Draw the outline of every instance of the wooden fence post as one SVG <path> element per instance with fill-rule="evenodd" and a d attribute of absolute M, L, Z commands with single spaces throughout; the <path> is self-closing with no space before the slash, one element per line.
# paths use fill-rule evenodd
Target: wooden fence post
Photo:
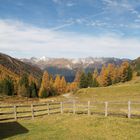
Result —
<path fill-rule="evenodd" d="M 60 106 L 61 114 L 63 114 L 63 102 L 60 102 Z"/>
<path fill-rule="evenodd" d="M 131 101 L 128 101 L 128 118 L 131 118 Z"/>
<path fill-rule="evenodd" d="M 108 102 L 105 102 L 105 117 L 109 116 L 108 115 Z"/>
<path fill-rule="evenodd" d="M 47 103 L 48 113 L 49 116 L 50 114 L 49 103 Z"/>
<path fill-rule="evenodd" d="M 90 101 L 88 101 L 88 115 L 91 115 L 90 108 Z"/>
<path fill-rule="evenodd" d="M 31 104 L 31 107 L 32 119 L 34 119 L 34 111 L 33 104 Z"/>
<path fill-rule="evenodd" d="M 15 122 L 17 119 L 17 108 L 15 104 L 14 106 L 14 114 Z"/>
<path fill-rule="evenodd" d="M 76 112 L 76 109 L 75 100 L 73 100 L 73 114 L 77 113 Z"/>

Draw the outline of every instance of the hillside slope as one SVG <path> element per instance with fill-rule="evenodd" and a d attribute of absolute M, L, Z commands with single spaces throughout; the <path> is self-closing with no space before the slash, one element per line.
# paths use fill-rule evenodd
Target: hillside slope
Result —
<path fill-rule="evenodd" d="M 134 60 L 133 60 L 131 64 L 134 70 L 138 72 L 140 72 L 140 57 L 138 58 Z"/>
<path fill-rule="evenodd" d="M 133 101 L 140 101 L 140 78 L 136 78 L 138 79 L 135 79 L 129 82 L 124 83 L 120 83 L 120 84 L 107 87 L 92 88 L 82 89 L 78 90 L 74 95 L 74 98 L 80 100 L 84 100 L 88 101 L 86 100 L 99 101 L 130 101 L 128 100 Z"/>
<path fill-rule="evenodd" d="M 42 69 L 41 71 L 38 67 L 30 65 L 20 61 L 21 60 L 16 59 L 4 54 L 0 53 L 0 71 L 1 77 L 4 73 L 6 75 L 13 76 L 17 77 L 25 73 L 28 74 L 32 74 L 34 78 L 38 79 L 39 78 L 42 76 Z"/>

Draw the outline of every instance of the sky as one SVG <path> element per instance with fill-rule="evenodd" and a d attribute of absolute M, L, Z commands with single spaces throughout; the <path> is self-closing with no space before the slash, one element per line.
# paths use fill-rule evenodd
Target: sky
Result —
<path fill-rule="evenodd" d="M 64 57 L 69 58 L 82 58 L 91 56 L 92 57 L 108 57 L 127 58 L 134 59 L 140 56 L 140 0 L 0 0 L 0 52 L 8 54 L 14 57 L 20 58 L 41 57 L 43 56 L 60 58 Z"/>

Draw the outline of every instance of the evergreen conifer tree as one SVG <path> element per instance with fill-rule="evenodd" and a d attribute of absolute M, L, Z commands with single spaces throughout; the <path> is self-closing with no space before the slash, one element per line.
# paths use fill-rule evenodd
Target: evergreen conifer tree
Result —
<path fill-rule="evenodd" d="M 1 88 L 3 94 L 10 96 L 14 95 L 14 84 L 11 78 L 7 77 L 6 77 L 1 84 L 2 87 Z"/>
<path fill-rule="evenodd" d="M 30 97 L 34 98 L 37 97 L 37 88 L 35 83 L 33 82 L 31 82 L 30 87 Z"/>
<path fill-rule="evenodd" d="M 87 78 L 85 73 L 83 72 L 80 79 L 80 83 L 79 84 L 80 88 L 87 88 L 88 86 Z"/>
<path fill-rule="evenodd" d="M 93 77 L 91 72 L 88 72 L 86 78 L 87 83 L 88 87 L 93 87 Z"/>

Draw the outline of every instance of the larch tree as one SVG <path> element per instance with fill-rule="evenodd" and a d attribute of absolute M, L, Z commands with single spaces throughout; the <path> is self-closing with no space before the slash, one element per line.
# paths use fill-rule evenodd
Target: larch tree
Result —
<path fill-rule="evenodd" d="M 80 71 L 79 69 L 76 73 L 74 81 L 75 82 L 78 84 L 80 83 L 80 80 L 82 73 L 81 69 Z"/>
<path fill-rule="evenodd" d="M 116 73 L 117 74 L 115 69 L 115 65 L 113 64 L 108 64 L 107 69 L 109 73 L 109 76 L 111 80 L 111 84 L 117 83 L 116 82 L 116 75 L 117 77 Z"/>
<path fill-rule="evenodd" d="M 39 92 L 39 94 L 38 94 L 40 98 L 44 98 L 49 96 L 50 84 L 49 79 L 49 75 L 47 71 L 45 71 L 43 75 L 41 84 Z"/>
<path fill-rule="evenodd" d="M 60 87 L 61 93 L 65 93 L 66 91 L 67 84 L 64 76 L 61 78 L 60 85 Z"/>
<path fill-rule="evenodd" d="M 54 96 L 57 95 L 57 92 L 54 86 L 54 83 L 53 76 L 50 75 L 50 94 L 49 92 L 50 96 Z"/>
<path fill-rule="evenodd" d="M 59 95 L 61 92 L 61 80 L 60 75 L 57 75 L 55 78 L 54 85 L 54 87 Z"/>
<path fill-rule="evenodd" d="M 69 83 L 67 86 L 67 91 L 71 91 L 69 92 L 76 91 L 77 90 L 79 85 L 78 82 L 71 82 L 73 83 Z"/>
<path fill-rule="evenodd" d="M 102 69 L 101 73 L 100 77 L 101 75 L 101 80 L 100 78 L 101 82 L 101 86 L 107 86 L 111 85 L 111 79 L 109 74 L 109 70 L 104 66 Z"/>
<path fill-rule="evenodd" d="M 120 77 L 120 81 L 123 82 L 124 82 L 128 81 L 132 79 L 132 70 L 129 63 L 127 62 L 123 62 L 120 67 L 119 73 Z"/>
<path fill-rule="evenodd" d="M 30 97 L 30 89 L 29 84 L 28 75 L 27 74 L 23 74 L 19 81 L 18 92 L 19 95 L 21 96 Z"/>
<path fill-rule="evenodd" d="M 99 74 L 97 69 L 95 69 L 93 73 L 93 87 L 98 87 L 99 86 L 98 79 Z"/>

